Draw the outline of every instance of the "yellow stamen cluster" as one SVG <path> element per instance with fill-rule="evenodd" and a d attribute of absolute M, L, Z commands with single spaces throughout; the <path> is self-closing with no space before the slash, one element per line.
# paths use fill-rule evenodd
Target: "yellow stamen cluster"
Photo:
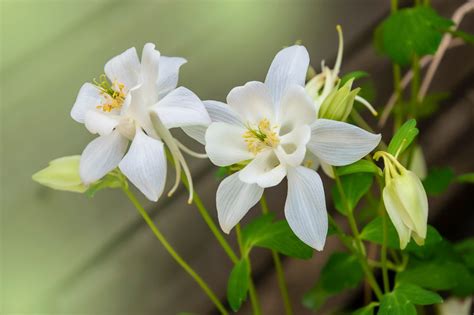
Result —
<path fill-rule="evenodd" d="M 98 82 L 94 79 L 94 84 L 100 89 L 103 99 L 103 103 L 96 106 L 97 109 L 100 109 L 105 112 L 110 112 L 115 109 L 119 109 L 121 108 L 126 97 L 125 86 L 124 84 L 119 82 L 115 80 L 111 85 L 104 74 L 100 76 L 100 81 Z"/>
<path fill-rule="evenodd" d="M 269 147 L 274 149 L 280 142 L 280 140 L 277 133 L 275 132 L 276 126 L 272 127 L 268 119 L 264 119 L 259 122 L 257 129 L 252 128 L 248 125 L 248 130 L 242 135 L 247 145 L 249 151 L 255 155 L 260 152 L 264 149 Z"/>

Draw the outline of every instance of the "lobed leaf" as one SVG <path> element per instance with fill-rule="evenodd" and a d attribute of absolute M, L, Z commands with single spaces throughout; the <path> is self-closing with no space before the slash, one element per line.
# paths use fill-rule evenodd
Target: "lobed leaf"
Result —
<path fill-rule="evenodd" d="M 414 56 L 423 56 L 435 53 L 441 41 L 442 37 L 444 31 L 450 28 L 454 23 L 450 20 L 439 16 L 432 8 L 424 6 L 418 6 L 413 8 L 407 8 L 399 10 L 387 18 L 377 29 L 375 35 L 375 44 L 377 49 L 382 53 L 386 55 L 396 63 L 403 65 L 408 65 Z"/>

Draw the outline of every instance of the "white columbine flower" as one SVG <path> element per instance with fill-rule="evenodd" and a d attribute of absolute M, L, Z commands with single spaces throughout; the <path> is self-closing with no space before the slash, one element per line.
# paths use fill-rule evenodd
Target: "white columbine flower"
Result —
<path fill-rule="evenodd" d="M 385 184 L 383 191 L 383 199 L 386 210 L 399 235 L 401 249 L 405 248 L 412 237 L 418 245 L 423 245 L 425 240 L 427 231 L 428 205 L 427 196 L 423 186 L 420 180 L 415 173 L 406 169 L 395 157 L 386 152 L 379 151 L 374 154 L 374 159 L 383 158 L 384 162 Z"/>
<path fill-rule="evenodd" d="M 123 173 L 148 199 L 155 201 L 159 198 L 164 188 L 167 165 L 162 139 L 166 143 L 175 161 L 177 180 L 170 193 L 176 190 L 182 166 L 192 187 L 192 183 L 187 165 L 178 147 L 183 146 L 173 138 L 168 129 L 171 128 L 206 124 L 210 122 L 210 118 L 198 97 L 188 89 L 181 87 L 177 88 L 179 67 L 187 61 L 182 58 L 161 56 L 153 44 L 148 43 L 144 47 L 140 63 L 135 47 L 131 48 L 107 62 L 104 69 L 105 73 L 98 82 L 83 84 L 71 112 L 72 119 L 84 124 L 89 131 L 100 136 L 88 144 L 82 154 L 80 164 L 80 176 L 85 185 L 96 181 L 118 166 Z"/>
<path fill-rule="evenodd" d="M 216 199 L 219 222 L 224 232 L 228 233 L 260 198 L 265 188 L 278 185 L 286 175 L 288 182 L 288 193 L 285 206 L 285 214 L 288 222 L 295 233 L 302 241 L 320 251 L 324 246 L 328 225 L 323 185 L 319 176 L 314 170 L 301 166 L 308 149 L 321 160 L 329 164 L 338 166 L 353 163 L 371 151 L 380 142 L 380 135 L 375 135 L 346 123 L 317 118 L 313 102 L 304 89 L 305 77 L 309 63 L 309 55 L 303 46 L 293 46 L 284 49 L 277 54 L 270 68 L 264 83 L 254 81 L 233 89 L 227 97 L 228 105 L 215 101 L 204 102 L 213 122 L 208 128 L 203 139 L 202 129 L 195 128 L 192 133 L 195 138 L 206 144 L 206 152 L 213 163 L 219 166 L 226 166 L 239 162 L 248 160 L 249 162 L 242 170 L 224 179 L 218 189 Z"/>

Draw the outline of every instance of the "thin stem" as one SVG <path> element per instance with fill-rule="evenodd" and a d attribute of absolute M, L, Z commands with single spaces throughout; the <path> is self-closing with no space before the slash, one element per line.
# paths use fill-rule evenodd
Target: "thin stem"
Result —
<path fill-rule="evenodd" d="M 291 302 L 289 295 L 287 286 L 284 273 L 279 255 L 275 250 L 271 250 L 273 260 L 275 268 L 277 274 L 277 278 L 280 291 L 282 297 L 286 315 L 291 315 L 293 314 Z M 269 212 L 268 204 L 264 195 L 263 194 L 261 200 L 260 198 L 260 203 L 262 211 L 265 214 Z"/>
<path fill-rule="evenodd" d="M 232 262 L 234 265 L 240 260 L 237 256 L 214 222 L 199 196 L 195 190 L 193 196 L 193 201 L 197 208 L 200 214 L 211 231 Z M 255 286 L 251 277 L 249 280 L 249 293 L 251 301 L 253 311 L 254 315 L 260 315 L 261 313 L 259 302 L 255 287 Z M 186 188 L 188 188 L 188 183 L 185 176 L 182 175 L 181 178 L 183 183 Z M 240 226 L 238 226 L 238 230 L 240 234 Z"/>
<path fill-rule="evenodd" d="M 413 117 L 417 117 L 418 98 L 418 94 L 420 87 L 420 70 L 419 57 L 415 55 L 413 58 L 412 62 L 412 66 L 413 76 L 411 84 L 411 101 L 412 113 Z"/>
<path fill-rule="evenodd" d="M 395 64 L 393 66 L 393 80 L 395 95 L 396 103 L 398 103 L 398 107 L 399 109 L 395 114 L 395 120 L 394 129 L 397 130 L 401 125 L 403 118 L 403 108 L 401 107 L 402 97 L 403 97 L 402 93 L 401 82 L 401 69 L 399 65 Z"/>
<path fill-rule="evenodd" d="M 398 7 L 398 0 L 391 0 L 391 12 L 393 13 L 397 11 Z"/>
<path fill-rule="evenodd" d="M 219 229 L 215 224 L 204 205 L 203 205 L 202 201 L 196 192 L 194 192 L 193 201 L 197 208 L 200 214 L 219 243 L 234 264 L 238 262 L 239 260 L 234 251 L 229 244 L 222 234 Z M 183 182 L 186 187 L 187 187 L 187 182 Z"/>
<path fill-rule="evenodd" d="M 349 223 L 351 229 L 355 239 L 356 247 L 355 253 L 364 272 L 366 276 L 367 282 L 369 283 L 377 298 L 377 299 L 381 300 L 383 294 L 380 288 L 366 259 L 365 247 L 362 242 L 358 228 L 353 213 L 353 209 L 349 205 L 348 201 L 345 194 L 339 177 L 334 167 L 334 175 L 337 187 L 344 205 L 346 208 L 347 216 Z"/>
<path fill-rule="evenodd" d="M 168 252 L 181 267 L 192 277 L 218 309 L 222 315 L 228 315 L 227 311 L 215 294 L 209 287 L 205 281 L 198 275 L 196 271 L 189 266 L 184 260 L 174 249 L 157 227 L 146 211 L 139 202 L 133 194 L 128 188 L 124 187 L 122 189 L 132 203 L 141 215 L 152 231 L 156 237 L 161 243 Z"/>
<path fill-rule="evenodd" d="M 249 276 L 249 294 L 251 302 L 253 313 L 255 315 L 261 315 L 262 313 L 256 289 L 253 283 L 251 273 Z M 241 254 L 241 258 L 245 256 L 242 240 L 240 224 L 237 224 L 236 227 L 237 243 L 238 241 L 239 250 Z M 248 258 L 249 268 L 250 271 L 251 269 L 251 265 L 250 258 Z"/>

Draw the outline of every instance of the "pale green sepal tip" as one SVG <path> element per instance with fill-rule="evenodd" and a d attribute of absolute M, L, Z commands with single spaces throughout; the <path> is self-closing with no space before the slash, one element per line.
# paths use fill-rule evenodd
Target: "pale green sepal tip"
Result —
<path fill-rule="evenodd" d="M 73 156 L 69 156 L 63 157 L 50 161 L 49 166 L 39 171 L 32 176 L 32 179 L 40 184 L 56 190 L 68 191 L 72 192 L 83 193 L 89 188 L 82 183 L 79 174 L 79 169 L 80 155 L 75 155 Z"/>

